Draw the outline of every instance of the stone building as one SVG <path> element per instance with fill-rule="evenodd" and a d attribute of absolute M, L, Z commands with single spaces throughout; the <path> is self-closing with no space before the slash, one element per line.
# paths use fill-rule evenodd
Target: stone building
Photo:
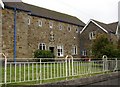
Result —
<path fill-rule="evenodd" d="M 73 16 L 54 11 L 39 7 L 24 3 L 25 2 L 4 2 L 5 9 L 2 9 L 2 52 L 9 58 L 15 58 L 13 57 L 20 58 L 33 58 L 34 51 L 38 49 L 43 50 L 50 50 L 54 53 L 56 57 L 64 57 L 67 55 L 72 55 L 75 57 L 80 57 L 80 33 L 79 33 L 85 25 L 82 21 L 77 18 Z"/>
<path fill-rule="evenodd" d="M 92 40 L 95 39 L 96 39 L 96 35 L 100 34 L 104 34 L 108 35 L 109 39 L 110 40 L 116 44 L 117 44 L 118 38 L 119 40 L 118 31 L 118 22 L 116 22 L 108 24 L 103 23 L 95 20 L 91 19 L 86 25 L 80 32 L 80 47 L 81 55 L 80 53 L 81 57 L 86 57 L 90 56 L 91 52 L 90 48 L 91 46 Z"/>

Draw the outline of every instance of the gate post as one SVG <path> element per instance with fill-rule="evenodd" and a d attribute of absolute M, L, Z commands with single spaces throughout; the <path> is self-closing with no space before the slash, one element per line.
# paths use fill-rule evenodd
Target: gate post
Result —
<path fill-rule="evenodd" d="M 108 71 L 108 65 L 107 56 L 105 55 L 104 54 L 102 58 L 103 60 L 103 71 Z"/>
<path fill-rule="evenodd" d="M 71 69 L 70 68 L 70 58 L 69 61 L 69 74 L 68 73 L 68 69 L 67 62 L 67 58 L 70 57 L 72 61 L 72 77 L 74 75 L 73 72 L 74 74 L 73 69 L 73 57 L 70 55 L 68 55 L 65 57 L 66 61 L 66 81 L 68 76 L 69 75 L 70 76 Z"/>
<path fill-rule="evenodd" d="M 114 71 L 118 71 L 118 61 L 116 57 L 115 59 L 115 66 Z"/>

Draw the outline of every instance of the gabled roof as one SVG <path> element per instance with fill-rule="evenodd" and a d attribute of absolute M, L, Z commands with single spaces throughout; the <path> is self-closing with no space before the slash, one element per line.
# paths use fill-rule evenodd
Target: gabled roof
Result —
<path fill-rule="evenodd" d="M 83 27 L 85 26 L 85 23 L 84 23 L 76 17 L 66 14 L 65 14 L 58 12 L 54 11 L 39 7 L 24 3 L 25 2 L 4 2 L 5 6 L 6 7 L 10 7 L 14 8 L 14 7 L 24 10 L 30 11 L 31 13 L 31 15 L 38 16 L 45 18 L 51 19 L 54 20 L 63 22 L 72 24 L 77 25 Z"/>
<path fill-rule="evenodd" d="M 116 32 L 115 28 L 116 30 L 118 26 L 118 22 L 115 22 L 113 23 L 108 24 L 108 28 L 109 26 L 110 28 L 113 32 Z"/>
<path fill-rule="evenodd" d="M 0 7 L 4 8 L 4 4 L 3 4 L 2 0 L 0 0 Z"/>
<path fill-rule="evenodd" d="M 88 27 L 91 22 L 95 24 L 95 26 L 96 26 L 103 30 L 104 32 L 109 33 L 114 33 L 115 35 L 117 28 L 118 22 L 116 22 L 108 24 L 103 23 L 92 19 L 90 19 L 90 20 L 82 30 L 80 33 L 80 34 Z"/>

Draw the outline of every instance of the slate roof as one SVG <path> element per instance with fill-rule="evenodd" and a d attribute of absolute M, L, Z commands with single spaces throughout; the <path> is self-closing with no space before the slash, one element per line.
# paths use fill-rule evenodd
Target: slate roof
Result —
<path fill-rule="evenodd" d="M 117 29 L 118 23 L 119 22 L 115 22 L 108 24 L 108 27 L 114 32 L 116 32 L 115 28 L 116 29 Z"/>
<path fill-rule="evenodd" d="M 109 32 L 116 33 L 116 29 L 117 29 L 118 22 L 109 23 L 109 24 L 104 23 L 94 20 L 92 21 L 94 21 L 98 24 Z"/>
<path fill-rule="evenodd" d="M 38 16 L 50 19 L 63 22 L 72 24 L 77 25 L 83 27 L 85 26 L 85 23 L 84 23 L 76 17 L 66 14 L 65 14 L 58 12 L 50 10 L 40 7 L 39 7 L 32 5 L 22 2 L 4 2 L 5 7 L 10 7 L 14 8 L 14 7 L 24 10 L 30 11 L 31 13 L 31 15 Z"/>

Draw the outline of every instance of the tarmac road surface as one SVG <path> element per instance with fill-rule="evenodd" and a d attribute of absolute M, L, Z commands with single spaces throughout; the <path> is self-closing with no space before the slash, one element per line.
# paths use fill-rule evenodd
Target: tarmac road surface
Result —
<path fill-rule="evenodd" d="M 120 78 L 114 78 L 116 79 L 112 79 L 100 82 L 91 84 L 89 85 L 83 87 L 89 87 L 91 85 L 91 86 L 94 85 L 119 85 L 120 87 Z"/>

